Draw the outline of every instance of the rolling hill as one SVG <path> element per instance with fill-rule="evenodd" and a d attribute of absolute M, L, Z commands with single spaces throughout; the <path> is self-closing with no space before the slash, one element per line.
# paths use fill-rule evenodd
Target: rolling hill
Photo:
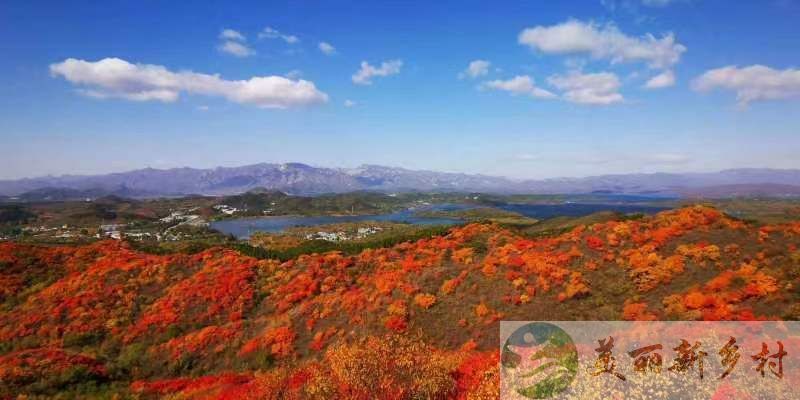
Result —
<path fill-rule="evenodd" d="M 604 218 L 588 225 L 571 225 L 560 233 L 532 236 L 496 224 L 474 223 L 452 228 L 446 234 L 348 255 L 337 252 L 304 255 L 285 261 L 253 258 L 220 246 L 193 254 L 152 255 L 134 250 L 126 242 L 100 241 L 90 245 L 50 247 L 0 242 L 0 396 L 70 394 L 82 398 L 117 395 L 122 397 L 200 399 L 266 398 L 285 399 L 364 398 L 494 398 L 498 392 L 498 324 L 500 320 L 743 320 L 800 318 L 800 222 L 758 226 L 732 218 L 710 207 L 692 206 L 632 219 Z"/>

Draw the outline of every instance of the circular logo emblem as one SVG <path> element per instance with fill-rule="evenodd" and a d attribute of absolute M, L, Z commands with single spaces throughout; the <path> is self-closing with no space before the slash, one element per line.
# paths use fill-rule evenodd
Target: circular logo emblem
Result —
<path fill-rule="evenodd" d="M 576 347 L 571 337 L 561 328 L 553 324 L 542 322 L 533 322 L 522 326 L 512 333 L 503 345 L 501 359 L 503 378 L 506 390 L 511 390 L 527 398 L 536 399 L 543 399 L 552 397 L 564 391 L 571 384 L 577 373 L 578 365 L 578 356 Z"/>

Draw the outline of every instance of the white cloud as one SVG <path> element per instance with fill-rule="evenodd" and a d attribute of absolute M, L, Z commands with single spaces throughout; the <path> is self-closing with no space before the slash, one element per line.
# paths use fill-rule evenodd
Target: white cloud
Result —
<path fill-rule="evenodd" d="M 553 93 L 535 86 L 534 81 L 530 76 L 522 75 L 506 80 L 495 80 L 482 83 L 480 87 L 482 89 L 489 89 L 506 91 L 514 95 L 528 95 L 539 98 L 553 98 L 557 97 Z"/>
<path fill-rule="evenodd" d="M 228 29 L 223 29 L 218 36 L 221 42 L 217 47 L 218 51 L 238 57 L 247 57 L 256 54 L 255 50 L 246 45 L 246 37 L 236 30 Z"/>
<path fill-rule="evenodd" d="M 217 47 L 219 51 L 225 53 L 238 57 L 247 57 L 256 54 L 255 51 L 244 44 L 239 42 L 229 40 L 222 43 Z"/>
<path fill-rule="evenodd" d="M 459 79 L 462 79 L 466 77 L 472 78 L 476 78 L 480 76 L 484 76 L 487 75 L 491 64 L 489 61 L 483 60 L 475 60 L 470 62 L 468 66 L 464 71 L 459 74 Z"/>
<path fill-rule="evenodd" d="M 627 62 L 646 62 L 651 68 L 667 68 L 677 63 L 686 47 L 676 42 L 673 34 L 669 33 L 658 39 L 649 33 L 639 38 L 629 36 L 624 34 L 614 24 L 599 25 L 592 22 L 586 23 L 571 19 L 563 23 L 551 26 L 539 26 L 524 29 L 518 36 L 518 42 L 535 50 L 550 54 L 575 54 L 586 53 L 596 59 L 609 59 L 612 63 Z"/>
<path fill-rule="evenodd" d="M 327 55 L 331 55 L 336 54 L 336 48 L 329 43 L 325 42 L 320 42 L 318 45 L 319 50 L 323 53 Z"/>
<path fill-rule="evenodd" d="M 343 106 L 350 108 L 356 106 L 357 104 L 356 102 L 348 99 L 346 99 L 343 104 L 345 105 Z"/>
<path fill-rule="evenodd" d="M 372 84 L 372 77 L 383 77 L 399 73 L 403 64 L 402 60 L 391 60 L 382 62 L 380 67 L 371 66 L 367 61 L 361 61 L 360 68 L 352 77 L 352 81 L 357 84 L 362 85 L 368 85 Z"/>
<path fill-rule="evenodd" d="M 200 111 L 207 111 L 211 108 L 209 106 L 205 105 L 201 105 L 196 107 L 196 109 Z"/>
<path fill-rule="evenodd" d="M 167 89 L 151 89 L 125 93 L 116 93 L 107 91 L 81 88 L 76 91 L 88 97 L 99 99 L 120 98 L 135 101 L 152 101 L 173 102 L 177 100 L 180 94 L 176 91 Z"/>
<path fill-rule="evenodd" d="M 566 75 L 554 75 L 548 78 L 549 83 L 560 90 L 565 91 L 562 95 L 565 100 L 576 103 L 594 105 L 607 105 L 623 101 L 623 97 L 618 91 L 621 85 L 619 79 L 615 74 L 607 72 L 582 74 L 582 72 L 574 71 Z"/>
<path fill-rule="evenodd" d="M 224 40 L 246 41 L 246 39 L 244 35 L 243 35 L 239 32 L 235 30 L 229 29 L 223 29 L 219 35 L 219 39 Z"/>
<path fill-rule="evenodd" d="M 53 76 L 61 77 L 74 84 L 82 86 L 81 93 L 98 98 L 119 98 L 137 101 L 152 101 L 173 102 L 177 100 L 181 92 L 211 96 L 219 96 L 236 103 L 254 105 L 261 108 L 289 108 L 328 102 L 328 95 L 318 90 L 313 82 L 302 80 L 292 80 L 278 76 L 258 76 L 245 80 L 225 80 L 218 76 L 187 71 L 173 72 L 163 66 L 147 64 L 133 64 L 118 58 L 107 58 L 93 62 L 70 58 L 58 63 L 50 64 L 50 71 Z"/>
<path fill-rule="evenodd" d="M 735 66 L 730 66 L 709 70 L 693 81 L 692 86 L 694 90 L 705 92 L 716 89 L 723 89 L 735 91 L 740 105 L 745 106 L 753 101 L 791 99 L 796 98 L 800 99 L 800 69 L 792 69 L 778 70 L 762 65 L 753 65 L 741 68 Z"/>
<path fill-rule="evenodd" d="M 294 44 L 299 42 L 299 38 L 297 36 L 285 34 L 277 30 L 270 27 L 266 27 L 258 34 L 258 38 L 261 39 L 267 38 L 270 39 L 280 39 L 284 40 L 287 44 Z"/>
<path fill-rule="evenodd" d="M 651 78 L 645 83 L 644 88 L 651 89 L 657 89 L 669 87 L 674 86 L 675 82 L 675 77 L 673 71 L 667 70 Z"/>

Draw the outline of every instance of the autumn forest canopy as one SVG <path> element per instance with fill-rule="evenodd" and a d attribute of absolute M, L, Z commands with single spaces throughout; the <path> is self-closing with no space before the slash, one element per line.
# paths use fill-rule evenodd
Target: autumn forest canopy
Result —
<path fill-rule="evenodd" d="M 532 235 L 516 228 L 490 222 L 469 223 L 420 239 L 345 255 L 339 251 L 305 254 L 285 261 L 245 255 L 228 247 L 215 247 L 192 253 L 155 254 L 138 250 L 126 241 L 104 240 L 85 245 L 46 245 L 0 242 L 0 398 L 18 394 L 90 397 L 110 396 L 189 399 L 290 398 L 412 399 L 417 398 L 485 399 L 497 397 L 499 381 L 498 325 L 500 320 L 758 320 L 799 319 L 800 255 L 800 222 L 761 224 L 735 219 L 712 207 L 689 206 L 649 216 L 630 218 L 620 216 L 597 223 L 576 225 L 562 232 Z"/>

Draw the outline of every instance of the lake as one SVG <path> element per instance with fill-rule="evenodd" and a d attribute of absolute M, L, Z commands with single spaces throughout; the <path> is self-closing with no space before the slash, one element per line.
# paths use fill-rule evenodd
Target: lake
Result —
<path fill-rule="evenodd" d="M 210 227 L 226 234 L 231 234 L 241 239 L 248 239 L 251 233 L 258 232 L 279 233 L 288 228 L 303 226 L 311 226 L 336 223 L 368 221 L 373 221 L 406 223 L 418 225 L 448 225 L 460 223 L 461 220 L 453 218 L 425 217 L 417 215 L 417 212 L 424 210 L 442 210 L 446 211 L 460 209 L 468 207 L 454 204 L 444 204 L 421 208 L 404 210 L 398 212 L 374 215 L 328 216 L 279 216 L 233 219 L 211 222 Z"/>
<path fill-rule="evenodd" d="M 427 217 L 418 215 L 418 211 L 439 210 L 445 211 L 472 208 L 473 206 L 457 204 L 438 204 L 422 208 L 410 209 L 397 212 L 375 215 L 331 216 L 276 216 L 233 219 L 212 222 L 210 227 L 226 234 L 231 234 L 241 239 L 247 239 L 254 232 L 278 233 L 292 227 L 317 225 L 348 222 L 375 221 L 395 222 L 422 225 L 448 225 L 461 223 L 461 220 L 453 218 Z M 560 204 L 506 204 L 495 207 L 519 213 L 525 216 L 538 219 L 546 219 L 558 216 L 578 217 L 602 211 L 613 211 L 625 213 L 641 213 L 650 214 L 669 209 L 665 207 L 631 204 L 599 204 L 564 203 Z"/>
<path fill-rule="evenodd" d="M 635 213 L 652 214 L 669 209 L 669 207 L 633 204 L 622 204 L 618 203 L 610 204 L 593 203 L 589 204 L 585 203 L 565 203 L 561 204 L 508 204 L 496 206 L 499 208 L 509 211 L 516 212 L 525 216 L 542 220 L 560 216 L 577 217 L 588 215 L 598 212 L 605 211 L 612 211 L 627 214 Z"/>

